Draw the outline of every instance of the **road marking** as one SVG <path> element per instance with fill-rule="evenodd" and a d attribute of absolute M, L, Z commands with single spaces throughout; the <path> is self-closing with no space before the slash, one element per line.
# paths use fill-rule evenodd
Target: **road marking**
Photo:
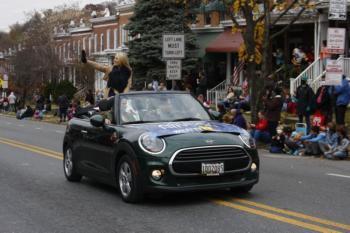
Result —
<path fill-rule="evenodd" d="M 25 150 L 33 152 L 38 154 L 43 155 L 54 158 L 62 160 L 63 159 L 62 156 L 57 156 L 50 153 L 49 153 L 39 150 L 28 147 L 13 143 L 5 141 L 0 139 L 0 143 L 12 146 L 13 147 L 19 148 Z"/>
<path fill-rule="evenodd" d="M 40 127 L 38 127 L 34 129 L 38 130 L 42 130 L 41 129 Z"/>
<path fill-rule="evenodd" d="M 24 127 L 24 125 L 22 124 L 17 125 L 20 127 Z"/>
<path fill-rule="evenodd" d="M 213 202 L 219 205 L 221 205 L 242 211 L 274 220 L 282 222 L 301 227 L 307 229 L 319 232 L 329 232 L 338 233 L 339 231 L 308 223 L 275 214 L 262 211 L 263 210 L 256 209 L 222 200 L 214 199 Z M 233 200 L 240 203 L 283 214 L 323 224 L 340 228 L 347 230 L 350 230 L 350 225 L 343 224 L 327 220 L 314 217 L 300 213 L 295 212 L 281 209 L 266 205 L 254 202 L 236 198 L 233 199 Z M 36 146 L 27 144 L 13 140 L 0 137 L 0 143 L 1 143 L 25 150 L 33 152 L 42 155 L 61 160 L 63 159 L 61 153 L 50 150 Z"/>
<path fill-rule="evenodd" d="M 63 134 L 64 132 L 65 131 L 55 130 L 56 133 Z"/>
<path fill-rule="evenodd" d="M 21 146 L 25 148 L 28 148 L 45 152 L 46 153 L 52 154 L 59 157 L 63 157 L 62 153 L 57 152 L 55 151 L 40 147 L 28 144 L 13 140 L 1 137 L 0 136 L 0 141 L 1 143 L 6 142 L 8 142 L 4 144 L 12 143 L 10 144 L 15 145 Z"/>
<path fill-rule="evenodd" d="M 331 176 L 339 177 L 346 178 L 350 178 L 350 176 L 338 174 L 330 173 L 326 173 L 326 175 Z"/>
<path fill-rule="evenodd" d="M 212 201 L 217 204 L 242 211 L 252 214 L 261 216 L 270 219 L 286 223 L 310 230 L 319 232 L 328 233 L 339 233 L 339 231 L 335 231 L 335 230 L 308 223 L 307 223 L 297 220 L 289 218 L 274 214 L 251 208 L 226 201 L 216 199 Z"/>
<path fill-rule="evenodd" d="M 326 225 L 348 230 L 350 231 L 350 225 L 340 223 L 324 219 L 319 218 L 304 214 L 292 211 L 282 209 L 267 205 L 242 199 L 236 198 L 233 199 L 233 200 L 242 204 L 244 204 L 252 206 L 282 214 L 299 218 L 319 223 Z"/>

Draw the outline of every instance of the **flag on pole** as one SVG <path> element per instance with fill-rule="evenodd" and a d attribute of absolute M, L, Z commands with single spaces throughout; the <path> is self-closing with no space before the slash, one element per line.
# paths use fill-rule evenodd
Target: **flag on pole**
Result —
<path fill-rule="evenodd" d="M 237 65 L 234 68 L 232 78 L 232 82 L 233 86 L 238 86 L 239 84 L 240 79 L 240 75 L 244 67 L 244 62 L 240 61 L 239 61 Z"/>

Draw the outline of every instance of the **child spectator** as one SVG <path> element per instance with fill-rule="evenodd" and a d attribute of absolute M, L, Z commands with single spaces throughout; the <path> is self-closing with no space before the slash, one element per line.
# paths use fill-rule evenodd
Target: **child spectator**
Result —
<path fill-rule="evenodd" d="M 228 113 L 224 114 L 222 118 L 222 122 L 228 124 L 232 124 L 233 117 L 231 113 Z"/>
<path fill-rule="evenodd" d="M 339 137 L 338 142 L 336 146 L 331 148 L 330 150 L 324 153 L 324 156 L 328 159 L 346 159 L 344 158 L 348 157 L 348 150 L 350 143 L 350 142 L 346 134 L 346 131 L 344 126 L 338 126 L 337 131 L 337 133 Z"/>
<path fill-rule="evenodd" d="M 318 142 L 321 152 L 323 153 L 330 150 L 330 149 L 335 147 L 337 145 L 339 136 L 338 135 L 336 131 L 336 127 L 335 123 L 331 122 L 327 124 L 326 133 L 325 139 Z"/>
<path fill-rule="evenodd" d="M 282 130 L 277 130 L 277 134 L 276 135 L 272 137 L 270 149 L 270 153 L 282 153 L 284 148 L 285 140 L 285 135 L 284 135 Z"/>
<path fill-rule="evenodd" d="M 233 116 L 232 124 L 233 124 L 244 129 L 247 129 L 247 123 L 245 119 L 239 109 L 233 109 L 232 108 L 231 113 Z"/>
<path fill-rule="evenodd" d="M 294 131 L 291 135 L 290 137 L 285 139 L 284 148 L 285 148 L 285 152 L 292 155 L 299 155 L 299 154 L 303 148 L 303 145 L 301 141 L 301 136 L 302 138 L 303 133 L 299 133 Z"/>
<path fill-rule="evenodd" d="M 257 124 L 250 124 L 251 129 L 251 135 L 255 140 L 256 141 L 261 141 L 265 143 L 268 143 L 270 140 L 270 135 L 268 131 L 268 121 L 267 121 L 263 112 L 259 112 L 258 115 L 259 120 Z"/>
<path fill-rule="evenodd" d="M 325 140 L 326 138 L 326 131 L 325 127 L 322 127 L 318 129 L 322 131 L 318 133 L 317 136 L 310 139 L 308 139 L 304 141 L 305 149 L 305 155 L 313 155 L 318 156 L 322 153 L 321 152 L 319 145 L 319 142 L 321 142 Z M 315 126 L 313 130 L 317 132 L 317 128 L 315 128 L 319 126 Z"/>

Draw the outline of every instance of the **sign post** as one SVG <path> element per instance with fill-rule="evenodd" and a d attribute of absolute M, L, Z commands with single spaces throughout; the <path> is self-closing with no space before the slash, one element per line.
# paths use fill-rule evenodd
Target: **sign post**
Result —
<path fill-rule="evenodd" d="M 345 21 L 347 17 L 347 0 L 330 0 L 329 12 L 328 19 L 331 20 L 341 20 Z"/>
<path fill-rule="evenodd" d="M 344 28 L 328 28 L 327 39 L 327 48 L 330 54 L 344 54 L 345 48 L 345 39 L 346 29 Z"/>
<path fill-rule="evenodd" d="M 325 85 L 333 86 L 340 85 L 341 83 L 343 72 L 343 60 L 334 60 L 328 59 L 327 61 L 326 68 L 326 72 Z"/>
<path fill-rule="evenodd" d="M 181 80 L 182 66 L 182 60 L 180 60 L 185 58 L 185 38 L 184 34 L 163 34 L 163 45 L 162 56 L 165 61 L 166 59 L 166 79 L 168 80 L 172 80 L 172 87 L 174 88 L 176 80 Z"/>

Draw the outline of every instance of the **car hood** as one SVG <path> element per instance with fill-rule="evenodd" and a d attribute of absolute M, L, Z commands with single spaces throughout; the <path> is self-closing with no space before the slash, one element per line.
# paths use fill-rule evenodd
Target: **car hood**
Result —
<path fill-rule="evenodd" d="M 130 128 L 134 128 L 155 134 L 155 136 L 159 137 L 173 135 L 190 133 L 213 132 L 220 132 L 238 134 L 243 134 L 247 132 L 243 129 L 234 125 L 230 124 L 221 123 L 216 121 L 184 121 L 182 122 L 168 122 L 154 123 L 140 124 L 128 125 L 124 127 Z"/>

